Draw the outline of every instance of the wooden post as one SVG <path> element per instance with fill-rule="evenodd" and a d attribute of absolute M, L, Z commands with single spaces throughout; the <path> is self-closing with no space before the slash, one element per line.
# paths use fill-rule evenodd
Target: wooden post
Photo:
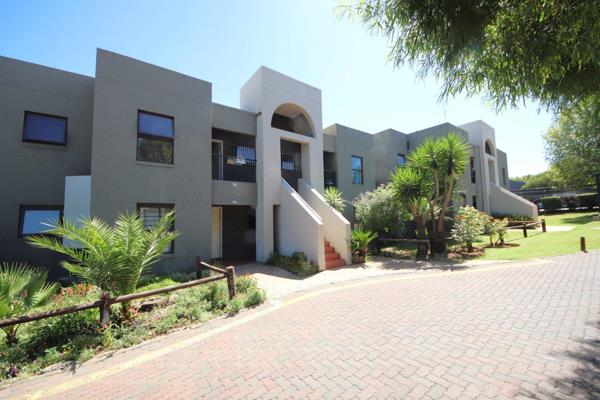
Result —
<path fill-rule="evenodd" d="M 201 279 L 203 274 L 203 265 L 201 264 L 202 260 L 201 257 L 197 257 L 196 260 L 196 277 L 197 279 Z"/>
<path fill-rule="evenodd" d="M 544 218 L 541 219 L 542 232 L 547 232 L 546 227 L 546 222 Z"/>
<path fill-rule="evenodd" d="M 527 226 L 525 223 L 523 226 L 523 234 L 524 238 L 527 238 L 528 236 L 527 230 Z"/>
<path fill-rule="evenodd" d="M 580 249 L 582 252 L 586 252 L 586 246 L 585 237 L 580 237 Z"/>
<path fill-rule="evenodd" d="M 100 321 L 100 325 L 102 329 L 107 328 L 110 323 L 110 301 L 109 294 L 104 291 L 101 295 L 100 300 L 101 302 L 99 307 Z"/>
<path fill-rule="evenodd" d="M 229 296 L 230 300 L 234 298 L 236 295 L 236 289 L 235 274 L 235 270 L 233 266 L 227 266 L 226 269 L 227 282 L 228 286 Z"/>

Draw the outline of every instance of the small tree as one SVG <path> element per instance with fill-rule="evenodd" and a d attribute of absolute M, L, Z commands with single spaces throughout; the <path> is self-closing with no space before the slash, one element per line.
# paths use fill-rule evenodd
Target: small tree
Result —
<path fill-rule="evenodd" d="M 451 132 L 445 137 L 436 139 L 428 138 L 419 146 L 415 150 L 409 157 L 409 165 L 418 169 L 431 180 L 432 190 L 428 193 L 427 200 L 429 207 L 428 213 L 432 221 L 431 244 L 431 254 L 447 254 L 447 241 L 445 233 L 444 221 L 451 200 L 454 196 L 458 179 L 463 175 L 469 159 L 470 147 L 461 136 Z"/>
<path fill-rule="evenodd" d="M 407 219 L 406 211 L 400 206 L 394 193 L 392 186 L 388 184 L 380 186 L 373 191 L 363 192 L 354 200 L 355 214 L 356 221 L 361 229 L 370 230 L 376 232 L 380 235 L 398 235 L 402 230 L 403 220 Z"/>
<path fill-rule="evenodd" d="M 508 224 L 508 218 L 500 219 L 496 219 L 490 216 L 485 215 L 485 233 L 489 236 L 490 246 L 504 245 L 504 240 L 506 233 L 506 228 Z"/>
<path fill-rule="evenodd" d="M 134 291 L 141 276 L 163 255 L 165 250 L 178 234 L 172 230 L 174 220 L 174 210 L 160 219 L 154 227 L 146 229 L 141 218 L 134 214 L 119 215 L 113 227 L 97 218 L 81 220 L 81 227 L 68 221 L 55 222 L 47 232 L 48 235 L 27 237 L 27 241 L 34 246 L 55 251 L 68 256 L 70 260 L 62 262 L 63 267 L 69 272 L 98 287 L 103 291 L 116 296 L 130 293 Z M 123 314 L 127 320 L 131 317 L 129 303 L 122 303 Z M 79 248 L 64 246 L 62 239 L 66 239 L 77 244 Z"/>
<path fill-rule="evenodd" d="M 428 216 L 428 197 L 431 192 L 431 178 L 418 169 L 407 166 L 400 168 L 398 168 L 391 174 L 391 185 L 398 203 L 407 208 L 413 217 L 417 228 L 417 238 L 423 240 L 427 239 L 427 234 L 426 223 Z M 423 259 L 427 257 L 428 247 L 426 243 L 418 243 L 417 253 L 416 255 L 417 259 Z"/>
<path fill-rule="evenodd" d="M 47 271 L 24 264 L 11 263 L 13 264 L 4 263 L 0 268 L 0 319 L 4 319 L 22 316 L 27 314 L 31 310 L 47 304 L 53 294 L 55 294 L 58 288 L 58 283 L 47 283 Z M 14 325 L 2 328 L 6 335 L 6 341 L 8 345 L 17 343 L 17 331 L 20 325 Z"/>
<path fill-rule="evenodd" d="M 465 206 L 460 208 L 455 218 L 455 222 L 454 227 L 451 232 L 453 238 L 458 244 L 464 248 L 466 247 L 469 252 L 473 252 L 473 242 L 477 240 L 484 232 L 485 224 L 485 215 L 471 206 Z"/>
<path fill-rule="evenodd" d="M 365 261 L 366 256 L 368 252 L 368 248 L 371 242 L 377 238 L 377 234 L 370 231 L 357 230 L 353 230 L 351 235 L 350 246 L 354 259 L 353 261 L 357 263 L 361 263 Z"/>
<path fill-rule="evenodd" d="M 323 197 L 328 205 L 337 211 L 341 213 L 344 211 L 346 205 L 346 201 L 343 197 L 343 193 L 339 189 L 335 187 L 327 187 L 324 191 Z"/>

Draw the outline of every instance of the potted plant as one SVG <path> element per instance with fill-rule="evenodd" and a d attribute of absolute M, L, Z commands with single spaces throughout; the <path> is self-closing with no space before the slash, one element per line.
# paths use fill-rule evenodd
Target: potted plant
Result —
<path fill-rule="evenodd" d="M 377 238 L 377 234 L 373 232 L 369 231 L 358 230 L 354 230 L 351 235 L 350 246 L 352 253 L 352 262 L 356 264 L 357 263 L 364 263 L 368 252 L 368 248 L 370 243 Z"/>

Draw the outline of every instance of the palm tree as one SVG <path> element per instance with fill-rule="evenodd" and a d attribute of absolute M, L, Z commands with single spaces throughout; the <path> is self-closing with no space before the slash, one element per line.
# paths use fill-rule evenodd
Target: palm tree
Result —
<path fill-rule="evenodd" d="M 342 192 L 338 188 L 334 187 L 325 188 L 323 196 L 328 205 L 340 213 L 344 211 L 346 205 L 346 201 L 344 200 Z"/>
<path fill-rule="evenodd" d="M 432 190 L 428 196 L 429 216 L 432 221 L 432 243 L 431 250 L 433 254 L 445 254 L 447 249 L 447 241 L 445 235 L 444 220 L 458 180 L 464 174 L 470 155 L 470 147 L 461 136 L 451 132 L 445 137 L 436 139 L 428 138 L 409 156 L 409 165 L 430 176 L 432 181 Z"/>
<path fill-rule="evenodd" d="M 3 263 L 0 267 L 0 319 L 12 318 L 25 315 L 31 310 L 45 305 L 56 292 L 59 284 L 47 282 L 47 273 L 45 270 L 33 267 L 26 264 L 12 263 Z M 6 341 L 9 345 L 17 343 L 17 332 L 19 325 L 14 325 L 2 328 L 6 335 Z"/>
<path fill-rule="evenodd" d="M 165 250 L 178 234 L 172 230 L 174 222 L 174 210 L 161 218 L 153 228 L 146 229 L 141 218 L 134 214 L 119 215 L 113 227 L 98 218 L 80 220 L 80 226 L 68 221 L 52 223 L 50 230 L 46 231 L 46 235 L 28 237 L 28 242 L 34 246 L 52 250 L 68 256 L 70 260 L 62 262 L 63 267 L 68 271 L 86 281 L 97 286 L 104 292 L 114 296 L 132 293 L 135 289 L 141 276 L 163 255 Z M 127 320 L 131 317 L 129 303 L 122 303 L 123 314 Z M 75 243 L 77 247 L 65 245 L 62 239 Z"/>
<path fill-rule="evenodd" d="M 417 238 L 423 240 L 427 240 L 426 222 L 429 217 L 428 212 L 429 206 L 428 199 L 432 189 L 431 177 L 427 175 L 420 170 L 409 166 L 404 166 L 395 170 L 390 177 L 393 190 L 398 202 L 409 210 L 413 217 L 417 228 Z M 416 259 L 424 259 L 427 257 L 428 247 L 426 243 L 418 243 Z"/>

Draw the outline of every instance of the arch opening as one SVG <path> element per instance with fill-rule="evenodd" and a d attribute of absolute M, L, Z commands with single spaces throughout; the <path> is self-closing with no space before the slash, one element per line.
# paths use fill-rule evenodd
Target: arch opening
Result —
<path fill-rule="evenodd" d="M 494 156 L 493 146 L 488 139 L 487 141 L 486 139 L 485 146 L 485 153 L 489 155 Z"/>
<path fill-rule="evenodd" d="M 274 111 L 271 122 L 271 127 L 302 135 L 310 137 L 314 137 L 314 131 L 310 120 L 302 108 L 294 104 L 287 103 L 281 105 Z"/>

